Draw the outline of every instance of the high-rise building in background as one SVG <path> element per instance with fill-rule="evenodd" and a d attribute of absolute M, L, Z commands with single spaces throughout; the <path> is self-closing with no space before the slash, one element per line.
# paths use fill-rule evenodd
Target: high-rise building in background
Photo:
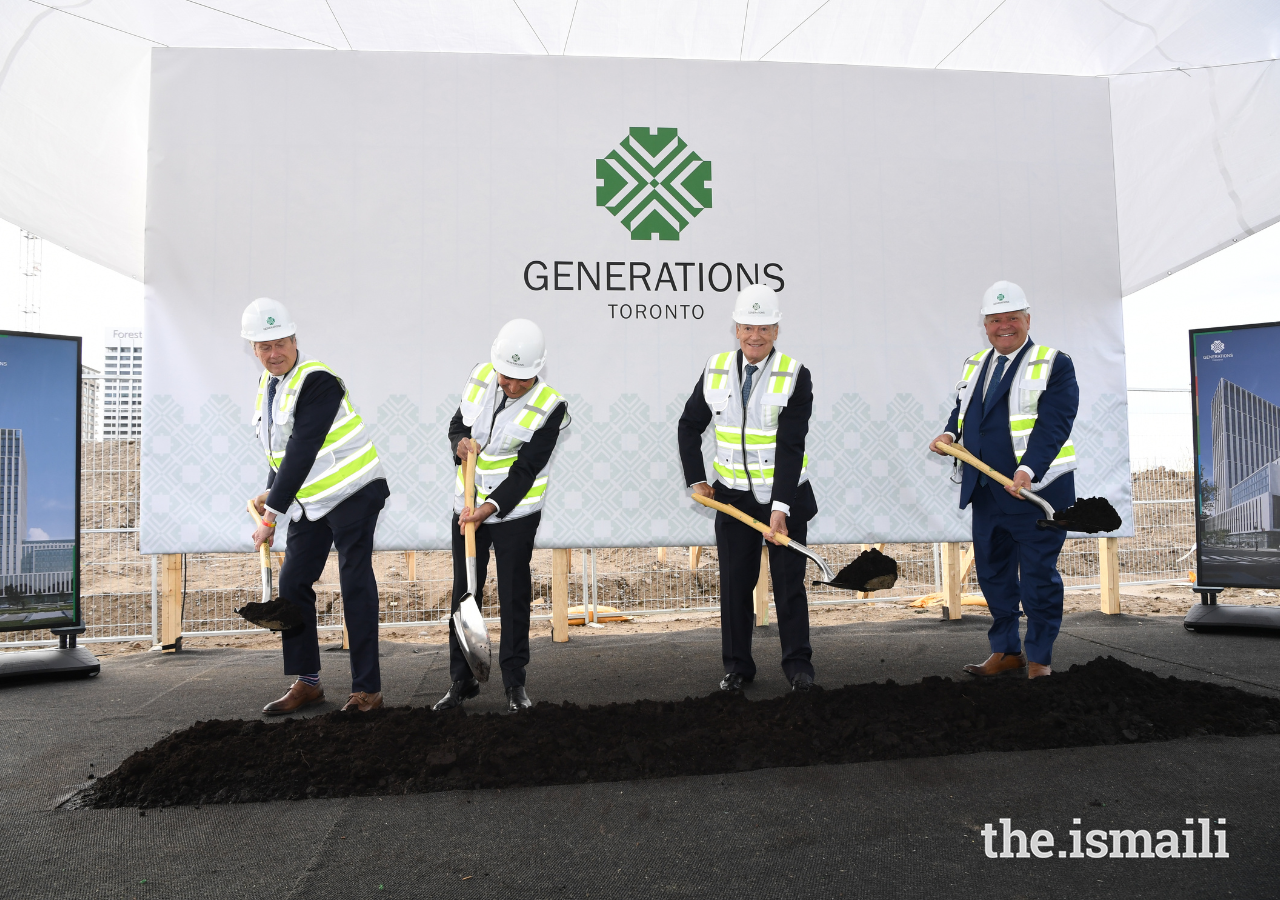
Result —
<path fill-rule="evenodd" d="M 1223 378 L 1217 385 L 1211 404 L 1212 460 L 1215 495 L 1213 511 L 1206 525 L 1209 530 L 1235 534 L 1275 531 L 1280 524 L 1280 407 Z"/>
<path fill-rule="evenodd" d="M 88 366 L 81 365 L 81 442 L 97 440 L 99 408 L 98 400 L 101 384 L 101 374 L 98 370 Z"/>
<path fill-rule="evenodd" d="M 142 413 L 143 332 L 141 327 L 131 328 L 109 328 L 104 331 L 105 343 L 103 385 L 100 397 L 101 419 L 100 432 L 104 440 L 140 439 L 142 432 Z"/>
<path fill-rule="evenodd" d="M 21 430 L 0 428 L 0 577 L 20 575 L 22 569 L 23 543 L 27 536 L 27 470 Z"/>

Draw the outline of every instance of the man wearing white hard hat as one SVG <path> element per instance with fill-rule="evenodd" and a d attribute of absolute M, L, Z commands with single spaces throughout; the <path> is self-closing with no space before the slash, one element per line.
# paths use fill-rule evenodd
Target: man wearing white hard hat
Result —
<path fill-rule="evenodd" d="M 467 590 L 464 525 L 474 522 L 477 583 L 476 602 L 482 606 L 490 550 L 494 553 L 501 628 L 499 662 L 509 711 L 517 711 L 532 705 L 525 688 L 532 594 L 530 563 L 550 476 L 550 460 L 567 413 L 565 399 L 539 377 L 547 355 L 542 329 L 527 319 L 514 319 L 502 327 L 491 347 L 489 362 L 476 364 L 463 388 L 461 403 L 450 424 L 449 435 L 456 471 L 453 524 L 454 589 L 452 611 L 456 611 Z M 438 710 L 450 709 L 478 695 L 480 688 L 459 643 L 450 617 L 450 689 L 433 707 Z M 476 455 L 475 509 L 465 505 L 462 467 L 469 456 Z"/>
<path fill-rule="evenodd" d="M 1030 306 L 1022 289 L 1014 283 L 999 280 L 983 294 L 982 322 L 990 346 L 965 359 L 954 407 L 944 433 L 930 443 L 930 449 L 957 441 L 986 464 L 1014 480 L 1014 488 L 1002 487 L 970 466 L 964 464 L 959 507 L 973 506 L 974 564 L 993 621 L 988 633 L 991 655 L 984 663 L 964 666 L 965 671 L 978 677 L 1024 672 L 1031 678 L 1051 674 L 1052 647 L 1060 627 L 1063 609 L 1063 583 L 1056 566 L 1066 533 L 1060 529 L 1036 527 L 1042 510 L 1019 495 L 1020 488 L 1035 492 L 1057 510 L 1074 504 L 1076 455 L 1070 435 L 1080 399 L 1073 362 L 1068 355 L 1030 339 Z M 1027 616 L 1026 641 L 1019 641 L 1019 617 Z"/>
<path fill-rule="evenodd" d="M 813 400 L 811 374 L 805 366 L 775 348 L 781 315 L 777 293 L 764 285 L 750 285 L 737 296 L 733 316 L 739 349 L 711 355 L 694 387 L 678 425 L 679 452 L 687 484 L 697 492 L 733 506 L 770 525 L 769 550 L 784 673 L 795 692 L 812 689 L 814 676 L 805 584 L 806 558 L 777 544 L 776 534 L 805 543 L 808 523 L 818 509 L 808 476 L 805 446 Z M 759 577 L 762 542 L 761 533 L 718 511 L 715 518 L 720 574 L 723 677 L 719 689 L 736 692 L 755 679 L 756 668 L 751 651 L 754 616 L 753 592 Z M 714 486 L 708 482 L 701 448 L 703 432 L 715 423 Z"/>
<path fill-rule="evenodd" d="M 325 364 L 299 352 L 294 321 L 283 304 L 269 298 L 257 298 L 242 315 L 242 337 L 253 342 L 253 351 L 264 367 L 257 390 L 254 423 L 269 465 L 267 490 L 253 501 L 264 521 L 253 534 L 255 548 L 272 545 L 279 520 L 289 521 L 285 560 L 279 574 L 279 598 L 300 608 L 303 624 L 281 632 L 285 673 L 298 678 L 286 694 L 263 709 L 267 715 L 287 714 L 324 700 L 316 623 L 314 583 L 320 578 L 332 548 L 337 548 L 344 617 L 350 641 L 351 693 L 342 710 L 366 712 L 382 705 L 378 650 L 378 592 L 372 564 L 373 539 L 378 517 L 390 492 L 376 449 L 340 378 Z"/>

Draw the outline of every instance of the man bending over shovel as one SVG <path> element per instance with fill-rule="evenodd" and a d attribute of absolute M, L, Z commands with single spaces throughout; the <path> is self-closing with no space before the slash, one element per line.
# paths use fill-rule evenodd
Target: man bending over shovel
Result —
<path fill-rule="evenodd" d="M 961 440 L 967 452 L 1014 481 L 1012 486 L 1002 488 L 972 466 L 964 466 L 959 507 L 973 506 L 972 525 L 975 569 L 993 621 L 988 633 L 991 655 L 983 664 L 963 667 L 972 676 L 989 676 L 1026 671 L 1030 679 L 1050 674 L 1052 650 L 1063 615 L 1063 583 L 1056 565 L 1067 532 L 1061 528 L 1036 526 L 1043 513 L 1019 494 L 1020 490 L 1032 491 L 1060 511 L 1074 504 L 1076 457 L 1070 434 L 1080 401 L 1074 366 L 1068 355 L 1029 339 L 1030 307 L 1020 286 L 1001 280 L 990 287 L 983 297 L 982 320 L 990 346 L 965 360 L 956 402 L 945 431 L 931 442 L 930 449 L 944 456 L 937 446 Z M 1028 618 L 1024 651 L 1019 639 L 1020 607 Z"/>
<path fill-rule="evenodd" d="M 350 640 L 351 694 L 342 710 L 364 712 L 382 706 L 378 651 L 378 595 L 372 560 L 374 530 L 389 492 L 378 454 L 340 379 L 327 366 L 298 352 L 295 326 L 284 304 L 262 297 L 244 309 L 241 336 L 250 341 L 264 369 L 258 388 L 254 421 L 269 463 L 268 490 L 253 501 L 263 522 L 253 534 L 255 548 L 272 545 L 279 517 L 289 521 L 285 560 L 279 575 L 279 597 L 295 608 L 298 624 L 281 630 L 285 673 L 298 677 L 287 693 L 263 709 L 266 715 L 286 714 L 323 700 L 313 584 L 321 577 L 331 548 L 336 546 L 345 620 Z"/>
<path fill-rule="evenodd" d="M 538 377 L 545 362 L 545 341 L 541 329 L 528 319 L 514 319 L 503 326 L 491 348 L 490 362 L 475 365 L 463 390 L 462 401 L 448 428 L 456 472 L 453 524 L 453 613 L 468 593 L 464 535 L 467 524 L 475 525 L 475 600 L 481 606 L 490 548 L 494 551 L 501 626 L 499 660 L 509 711 L 515 712 L 532 706 L 525 688 L 532 595 L 530 563 L 549 480 L 551 459 L 567 409 L 564 398 Z M 450 616 L 450 690 L 432 707 L 437 710 L 451 709 L 479 694 L 480 684 L 468 661 Z M 469 456 L 476 456 L 475 509 L 465 503 L 463 468 Z"/>

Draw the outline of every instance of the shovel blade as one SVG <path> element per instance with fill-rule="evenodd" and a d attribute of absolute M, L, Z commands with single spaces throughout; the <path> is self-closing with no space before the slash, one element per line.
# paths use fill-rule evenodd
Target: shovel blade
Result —
<path fill-rule="evenodd" d="M 479 681 L 484 682 L 488 680 L 491 668 L 491 645 L 484 620 L 474 596 L 469 592 L 462 599 L 457 610 L 452 615 L 454 632 L 464 656 L 473 674 Z"/>

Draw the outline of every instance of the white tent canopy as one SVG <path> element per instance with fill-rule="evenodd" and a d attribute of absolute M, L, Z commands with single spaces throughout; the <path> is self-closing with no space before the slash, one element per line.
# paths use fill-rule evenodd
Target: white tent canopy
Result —
<path fill-rule="evenodd" d="M 25 0 L 0 0 L 0 217 L 129 276 L 142 276 L 150 48 L 159 47 L 299 49 L 316 52 L 419 51 L 684 58 L 1027 72 L 1110 79 L 1123 291 L 1129 294 L 1280 219 L 1280 66 L 1280 5 L 1273 0 L 878 0 L 249 0 L 77 0 L 57 5 Z"/>

